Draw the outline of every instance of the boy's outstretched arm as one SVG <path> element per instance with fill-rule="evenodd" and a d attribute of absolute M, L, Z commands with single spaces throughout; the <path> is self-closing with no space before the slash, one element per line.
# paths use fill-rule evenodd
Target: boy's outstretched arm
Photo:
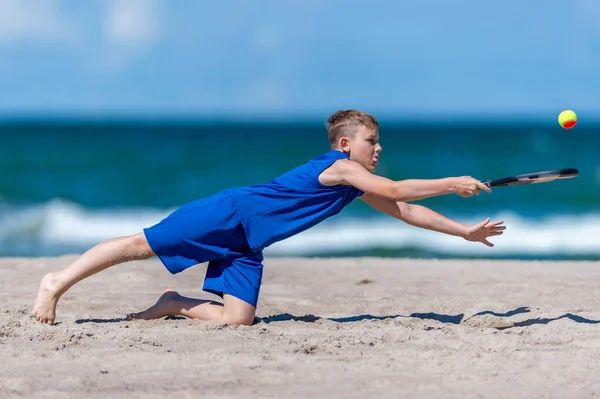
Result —
<path fill-rule="evenodd" d="M 373 174 L 356 162 L 349 160 L 338 160 L 330 168 L 321 174 L 319 178 L 321 183 L 327 185 L 337 185 L 342 184 L 351 185 L 366 193 L 368 193 L 399 202 L 408 202 L 446 194 L 455 193 L 463 197 L 478 195 L 482 190 L 490 193 L 491 189 L 479 181 L 470 176 L 452 177 L 437 179 L 409 179 L 397 181 Z"/>
<path fill-rule="evenodd" d="M 486 239 L 493 236 L 502 235 L 506 228 L 501 221 L 490 222 L 489 217 L 483 221 L 473 225 L 465 225 L 450 219 L 424 206 L 413 204 L 408 204 L 386 199 L 366 193 L 360 198 L 374 208 L 382 212 L 414 226 L 450 235 L 461 237 L 469 241 L 480 242 L 490 247 L 495 246 Z"/>

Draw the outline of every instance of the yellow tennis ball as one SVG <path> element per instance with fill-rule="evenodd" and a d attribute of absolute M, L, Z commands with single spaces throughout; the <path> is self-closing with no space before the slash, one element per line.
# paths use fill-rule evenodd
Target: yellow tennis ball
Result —
<path fill-rule="evenodd" d="M 561 126 L 566 129 L 568 129 L 572 128 L 576 125 L 577 121 L 577 117 L 574 111 L 570 110 L 564 110 L 559 114 L 558 119 L 558 121 Z"/>

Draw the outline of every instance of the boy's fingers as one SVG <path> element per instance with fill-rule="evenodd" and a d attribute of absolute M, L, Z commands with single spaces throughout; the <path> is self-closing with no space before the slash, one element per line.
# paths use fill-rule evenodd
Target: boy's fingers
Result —
<path fill-rule="evenodd" d="M 489 193 L 493 192 L 492 191 L 488 186 L 483 183 L 479 182 L 477 182 L 477 186 L 481 189 Z"/>

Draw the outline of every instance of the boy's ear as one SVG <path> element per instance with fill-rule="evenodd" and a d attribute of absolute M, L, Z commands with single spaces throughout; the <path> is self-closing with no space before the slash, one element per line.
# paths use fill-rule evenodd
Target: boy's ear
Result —
<path fill-rule="evenodd" d="M 340 140 L 340 149 L 344 151 L 349 151 L 350 149 L 350 144 L 349 146 L 350 140 L 347 138 L 349 137 L 341 137 Z"/>

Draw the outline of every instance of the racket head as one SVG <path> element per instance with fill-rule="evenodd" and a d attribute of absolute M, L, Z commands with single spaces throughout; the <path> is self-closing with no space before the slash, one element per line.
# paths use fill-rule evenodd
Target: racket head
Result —
<path fill-rule="evenodd" d="M 524 174 L 511 176 L 500 179 L 481 181 L 489 187 L 510 186 L 526 185 L 531 184 L 543 183 L 561 179 L 566 179 L 575 177 L 579 175 L 579 170 L 572 168 L 565 169 L 560 169 Z"/>

